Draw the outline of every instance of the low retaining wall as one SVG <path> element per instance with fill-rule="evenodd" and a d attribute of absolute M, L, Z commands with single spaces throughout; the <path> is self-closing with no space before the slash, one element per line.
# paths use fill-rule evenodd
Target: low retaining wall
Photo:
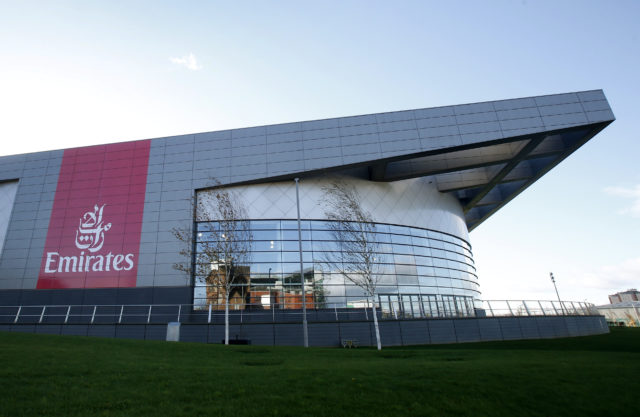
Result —
<path fill-rule="evenodd" d="M 380 322 L 380 332 L 383 346 L 396 346 L 487 341 L 572 337 L 608 333 L 609 329 L 603 316 L 531 316 L 525 317 L 505 317 L 397 320 Z M 154 340 L 166 340 L 167 324 L 24 324 L 0 324 L 0 331 L 11 331 L 50 334 L 91 336 Z M 375 346 L 375 336 L 372 322 L 368 321 L 314 322 L 308 324 L 309 346 L 340 346 L 343 340 L 357 340 L 361 346 Z M 230 325 L 230 339 L 246 340 L 255 345 L 276 345 L 303 346 L 302 325 L 298 323 L 247 323 Z M 220 343 L 224 338 L 224 324 L 201 324 L 181 323 L 180 342 Z"/>

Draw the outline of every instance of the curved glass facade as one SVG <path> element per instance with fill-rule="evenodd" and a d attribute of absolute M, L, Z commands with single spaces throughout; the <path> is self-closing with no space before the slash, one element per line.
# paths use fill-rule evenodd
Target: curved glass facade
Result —
<path fill-rule="evenodd" d="M 383 315 L 410 317 L 440 317 L 473 315 L 474 300 L 479 298 L 478 285 L 470 245 L 458 237 L 427 229 L 378 223 L 375 227 L 374 239 L 378 242 L 378 281 L 376 298 Z M 230 293 L 231 309 L 301 309 L 302 294 L 301 289 L 298 227 L 296 220 L 253 220 L 244 223 L 251 229 L 252 239 L 247 264 L 236 267 L 239 276 Z M 307 308 L 360 308 L 368 306 L 364 291 L 345 278 L 337 271 L 331 271 L 326 262 L 327 256 L 340 250 L 326 220 L 305 220 L 301 222 L 303 266 Z M 197 269 L 194 284 L 194 304 L 205 306 L 211 303 L 215 309 L 224 308 L 224 289 L 220 284 L 221 267 L 212 265 Z M 208 242 L 218 238 L 218 222 L 198 222 L 196 230 L 196 261 L 207 262 L 202 253 Z"/>

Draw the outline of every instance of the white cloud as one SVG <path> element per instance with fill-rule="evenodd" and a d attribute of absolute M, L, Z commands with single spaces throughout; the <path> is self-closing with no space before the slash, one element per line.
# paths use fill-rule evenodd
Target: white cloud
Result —
<path fill-rule="evenodd" d="M 574 284 L 581 285 L 585 288 L 607 293 L 611 294 L 640 286 L 640 258 L 630 258 L 616 265 L 612 265 L 604 266 L 595 271 L 586 273 L 580 276 L 576 276 Z"/>
<path fill-rule="evenodd" d="M 193 53 L 179 58 L 175 57 L 170 57 L 170 61 L 175 64 L 183 66 L 190 70 L 195 71 L 199 70 L 203 68 Z"/>
<path fill-rule="evenodd" d="M 614 187 L 607 187 L 604 191 L 608 194 L 630 199 L 632 200 L 631 206 L 623 208 L 620 213 L 626 214 L 630 214 L 635 217 L 640 217 L 640 184 L 633 187 L 622 187 L 618 186 Z"/>

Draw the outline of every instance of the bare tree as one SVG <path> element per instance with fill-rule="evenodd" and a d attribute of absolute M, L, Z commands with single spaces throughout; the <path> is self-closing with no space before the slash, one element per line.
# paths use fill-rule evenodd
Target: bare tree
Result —
<path fill-rule="evenodd" d="M 229 345 L 229 309 L 230 299 L 234 291 L 248 283 L 249 265 L 252 242 L 252 234 L 247 210 L 242 200 L 233 192 L 224 188 L 216 180 L 216 187 L 207 192 L 200 192 L 196 198 L 195 209 L 199 237 L 196 249 L 193 245 L 193 232 L 185 229 L 176 229 L 172 231 L 175 237 L 185 244 L 181 254 L 190 261 L 175 264 L 174 268 L 190 275 L 195 272 L 196 276 L 206 278 L 208 303 L 218 307 L 224 301 L 225 321 L 225 344 Z M 243 303 L 244 297 L 240 296 Z"/>
<path fill-rule="evenodd" d="M 355 188 L 340 180 L 332 180 L 329 186 L 323 187 L 324 197 L 323 202 L 327 225 L 339 250 L 335 252 L 325 252 L 324 263 L 332 270 L 337 271 L 349 281 L 364 290 L 367 300 L 371 302 L 378 351 L 381 350 L 381 345 L 375 298 L 380 272 L 380 246 L 375 236 L 375 227 L 371 214 L 362 207 L 359 195 Z"/>

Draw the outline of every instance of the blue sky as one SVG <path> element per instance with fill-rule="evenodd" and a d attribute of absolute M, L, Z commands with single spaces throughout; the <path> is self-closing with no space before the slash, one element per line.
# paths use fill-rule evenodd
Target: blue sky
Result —
<path fill-rule="evenodd" d="M 640 285 L 640 185 L 638 124 L 640 1 L 326 1 L 316 2 L 284 1 L 226 2 L 122 1 L 96 2 L 0 1 L 0 155 L 240 127 L 603 88 L 618 120 L 470 234 L 484 299 L 552 299 L 555 295 L 548 273 L 554 271 L 562 298 L 604 304 L 607 294 Z"/>

